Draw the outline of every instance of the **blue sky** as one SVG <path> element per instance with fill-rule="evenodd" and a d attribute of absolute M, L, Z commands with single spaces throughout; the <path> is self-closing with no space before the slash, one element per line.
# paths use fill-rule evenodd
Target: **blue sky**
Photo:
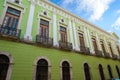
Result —
<path fill-rule="evenodd" d="M 115 32 L 119 37 L 120 39 L 120 0 L 49 0 L 52 2 L 58 5 L 59 6 L 60 6 L 71 12 L 84 19 L 88 21 L 93 24 L 94 24 L 99 27 L 108 32 Z M 120 43 L 120 40 L 119 41 Z"/>

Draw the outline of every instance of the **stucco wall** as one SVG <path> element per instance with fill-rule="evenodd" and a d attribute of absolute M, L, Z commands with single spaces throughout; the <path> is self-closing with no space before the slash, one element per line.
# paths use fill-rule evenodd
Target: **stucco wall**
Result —
<path fill-rule="evenodd" d="M 67 59 L 72 65 L 73 80 L 82 80 L 84 79 L 84 75 L 83 66 L 82 68 L 83 63 L 87 62 L 89 64 L 91 73 L 92 75 L 92 80 L 98 80 L 100 79 L 98 67 L 99 64 L 102 64 L 104 71 L 106 79 L 109 79 L 109 73 L 108 75 L 107 65 L 109 64 L 111 66 L 113 74 L 114 77 L 118 77 L 115 66 L 118 65 L 120 69 L 120 61 L 116 60 L 108 59 L 92 56 L 84 55 L 73 52 L 68 52 L 55 49 L 39 47 L 31 45 L 27 45 L 22 43 L 12 42 L 0 40 L 0 51 L 7 52 L 12 55 L 14 64 L 12 69 L 12 73 L 11 80 L 31 80 L 33 77 L 35 60 L 39 57 L 45 56 L 46 57 L 50 60 L 51 64 L 51 80 L 60 80 L 60 63 L 63 59 Z"/>

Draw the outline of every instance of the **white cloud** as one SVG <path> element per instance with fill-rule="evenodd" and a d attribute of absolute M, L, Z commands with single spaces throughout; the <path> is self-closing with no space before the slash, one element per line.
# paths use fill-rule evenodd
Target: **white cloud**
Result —
<path fill-rule="evenodd" d="M 120 14 L 120 10 L 116 10 L 118 11 L 115 13 Z"/>
<path fill-rule="evenodd" d="M 63 2 L 65 6 L 68 5 L 69 7 L 69 4 L 74 3 L 72 5 L 76 7 L 76 12 L 80 12 L 84 10 L 85 12 L 86 10 L 87 14 L 89 14 L 89 20 L 91 21 L 92 20 L 93 21 L 100 20 L 100 19 L 105 12 L 109 7 L 109 4 L 114 0 L 64 0 Z"/>
<path fill-rule="evenodd" d="M 75 0 L 64 0 L 63 3 L 64 4 L 68 4 L 73 2 Z"/>
<path fill-rule="evenodd" d="M 112 26 L 115 30 L 120 30 L 120 17 L 118 17 L 118 18 L 114 23 Z"/>

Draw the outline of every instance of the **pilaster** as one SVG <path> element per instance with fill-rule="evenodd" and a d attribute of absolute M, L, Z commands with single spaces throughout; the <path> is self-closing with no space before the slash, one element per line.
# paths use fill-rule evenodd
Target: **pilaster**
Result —
<path fill-rule="evenodd" d="M 54 10 L 53 15 L 53 44 L 56 48 L 58 46 L 57 35 L 57 26 L 56 22 L 57 24 L 56 19 L 56 12 Z"/>
<path fill-rule="evenodd" d="M 74 35 L 75 45 L 74 49 L 77 51 L 81 51 L 80 50 L 78 43 L 77 35 L 76 31 L 77 33 L 76 27 L 74 21 L 73 23 L 73 29 Z"/>
<path fill-rule="evenodd" d="M 24 38 L 24 40 L 27 40 L 32 41 L 32 36 L 31 35 L 33 22 L 34 10 L 35 6 L 35 2 L 32 0 L 31 0 L 30 4 L 31 2 L 30 8 L 30 12 L 29 13 L 27 25 L 26 32 Z"/>
<path fill-rule="evenodd" d="M 74 45 L 73 36 L 72 25 L 72 23 L 69 17 L 69 30 L 70 34 L 69 32 L 70 36 L 70 41 L 72 44 L 73 49 L 74 49 Z"/>
<path fill-rule="evenodd" d="M 94 51 L 92 42 L 91 37 L 91 35 L 88 29 L 87 30 L 87 34 L 90 47 L 89 47 L 90 49 L 90 53 L 95 54 Z"/>

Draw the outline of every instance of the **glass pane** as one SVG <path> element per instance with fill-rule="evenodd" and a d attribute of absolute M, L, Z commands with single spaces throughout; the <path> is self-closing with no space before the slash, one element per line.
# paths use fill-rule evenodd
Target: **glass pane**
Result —
<path fill-rule="evenodd" d="M 8 57 L 4 55 L 0 55 L 0 80 L 6 80 L 7 70 L 8 72 L 9 61 Z"/>

